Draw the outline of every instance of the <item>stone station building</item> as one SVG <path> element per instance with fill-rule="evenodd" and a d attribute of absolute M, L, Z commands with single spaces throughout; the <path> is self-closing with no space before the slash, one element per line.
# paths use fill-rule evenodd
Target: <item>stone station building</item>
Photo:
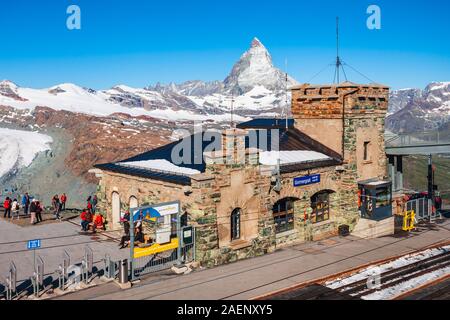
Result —
<path fill-rule="evenodd" d="M 93 171 L 100 179 L 98 188 L 99 210 L 105 214 L 110 229 L 119 229 L 120 214 L 131 207 L 150 205 L 180 200 L 183 216 L 183 224 L 194 225 L 196 232 L 196 260 L 208 267 L 264 254 L 290 244 L 318 240 L 337 235 L 343 225 L 355 234 L 372 237 L 393 233 L 394 224 L 391 215 L 391 185 L 387 178 L 387 167 L 384 146 L 384 123 L 388 105 L 389 88 L 380 84 L 361 85 L 346 82 L 336 85 L 300 85 L 292 88 L 292 119 L 255 119 L 211 136 L 208 132 L 197 133 L 185 139 L 119 162 L 96 165 Z M 181 164 L 173 160 L 173 153 L 192 160 Z M 220 146 L 211 151 L 212 139 Z M 182 148 L 182 144 L 192 146 L 189 152 Z"/>

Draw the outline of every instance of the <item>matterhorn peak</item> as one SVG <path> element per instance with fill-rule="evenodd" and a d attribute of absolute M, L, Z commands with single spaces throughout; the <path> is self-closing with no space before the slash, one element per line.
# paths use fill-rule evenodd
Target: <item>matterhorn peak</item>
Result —
<path fill-rule="evenodd" d="M 226 78 L 224 82 L 226 90 L 233 94 L 240 95 L 250 91 L 257 86 L 262 86 L 270 90 L 279 90 L 286 87 L 285 73 L 273 66 L 272 58 L 269 52 L 259 39 L 255 37 L 251 43 L 250 49 L 243 54 L 238 62 L 234 65 L 230 75 Z M 295 80 L 289 77 L 288 78 L 288 86 L 296 84 Z"/>
<path fill-rule="evenodd" d="M 254 37 L 251 43 L 251 47 L 264 47 L 264 46 L 261 42 L 257 37 Z"/>

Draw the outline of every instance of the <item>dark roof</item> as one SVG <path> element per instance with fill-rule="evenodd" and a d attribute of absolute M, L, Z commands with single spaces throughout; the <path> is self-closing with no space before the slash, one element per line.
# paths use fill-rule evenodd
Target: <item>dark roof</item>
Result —
<path fill-rule="evenodd" d="M 127 174 L 128 175 L 164 181 L 170 182 L 182 185 L 190 185 L 191 180 L 188 176 L 159 172 L 152 170 L 148 170 L 135 167 L 127 166 L 123 166 L 116 164 L 112 163 L 103 164 L 95 165 L 95 167 L 103 170 L 108 171 Z"/>
<path fill-rule="evenodd" d="M 252 128 L 270 129 L 271 128 L 286 128 L 286 119 L 276 119 L 262 118 L 260 119 L 254 119 L 247 122 L 241 123 L 237 125 L 237 128 L 245 129 Z M 294 127 L 294 119 L 287 119 L 288 125 L 288 127 Z"/>
<path fill-rule="evenodd" d="M 293 120 L 290 119 L 288 130 L 285 129 L 285 122 L 278 119 L 257 119 L 238 125 L 238 128 L 244 128 L 250 131 L 246 138 L 246 147 L 249 148 L 252 137 L 256 138 L 256 146 L 252 142 L 252 146 L 266 151 L 272 151 L 276 145 L 272 145 L 272 134 L 277 131 L 279 138 L 279 150 L 284 151 L 305 150 L 323 153 L 332 159 L 291 165 L 282 166 L 281 172 L 290 172 L 337 165 L 342 163 L 341 156 L 334 151 L 300 131 L 293 126 Z M 160 180 L 186 185 L 190 184 L 190 177 L 185 175 L 163 172 L 159 172 L 155 170 L 143 169 L 120 164 L 126 162 L 164 159 L 172 163 L 172 153 L 175 147 L 182 143 L 192 146 L 190 149 L 191 155 L 184 155 L 194 163 L 190 164 L 175 164 L 178 166 L 197 170 L 201 172 L 205 171 L 206 165 L 203 158 L 203 153 L 208 145 L 215 142 L 214 137 L 205 137 L 205 132 L 189 136 L 187 140 L 180 140 L 124 160 L 115 163 L 111 163 L 95 165 L 95 167 L 103 170 L 127 174 L 129 175 Z M 195 141 L 201 141 L 202 153 L 195 154 L 194 149 Z M 259 140 L 267 133 L 267 143 Z"/>

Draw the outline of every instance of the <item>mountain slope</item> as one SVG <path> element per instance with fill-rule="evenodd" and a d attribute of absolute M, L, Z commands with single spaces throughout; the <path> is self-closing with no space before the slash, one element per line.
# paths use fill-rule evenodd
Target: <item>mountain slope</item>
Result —
<path fill-rule="evenodd" d="M 416 89 L 405 89 L 391 92 L 389 114 L 386 120 L 386 128 L 397 133 L 409 133 L 419 131 L 436 130 L 450 121 L 450 82 L 432 82 L 424 90 Z"/>

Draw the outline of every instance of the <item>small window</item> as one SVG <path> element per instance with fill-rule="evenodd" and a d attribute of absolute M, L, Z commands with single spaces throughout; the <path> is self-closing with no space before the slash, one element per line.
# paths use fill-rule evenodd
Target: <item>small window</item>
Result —
<path fill-rule="evenodd" d="M 292 230 L 294 229 L 294 208 L 293 204 L 295 199 L 287 198 L 288 199 L 283 199 L 277 202 L 273 207 L 273 215 L 275 226 L 275 230 L 277 234 Z"/>
<path fill-rule="evenodd" d="M 237 240 L 240 239 L 240 222 L 241 210 L 239 209 L 235 209 L 231 214 L 231 241 Z"/>
<path fill-rule="evenodd" d="M 311 206 L 313 210 L 311 217 L 311 222 L 313 223 L 317 223 L 325 221 L 330 219 L 330 207 L 329 196 L 330 192 L 326 191 L 325 191 L 318 193 L 311 197 Z"/>
<path fill-rule="evenodd" d="M 366 161 L 370 160 L 369 157 L 369 148 L 370 142 L 364 142 L 364 161 Z"/>

